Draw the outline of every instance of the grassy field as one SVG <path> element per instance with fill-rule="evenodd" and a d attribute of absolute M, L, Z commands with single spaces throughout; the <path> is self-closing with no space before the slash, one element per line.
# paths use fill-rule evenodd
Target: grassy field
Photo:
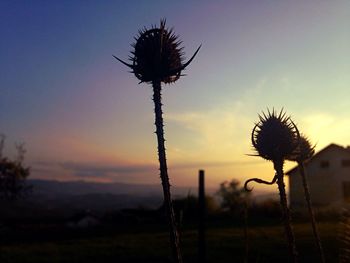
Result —
<path fill-rule="evenodd" d="M 79 237 L 57 241 L 53 240 L 37 242 L 18 242 L 11 244 L 2 244 L 0 252 L 0 263 L 29 262 L 37 263 L 44 262 L 54 263 L 59 262 L 166 262 L 171 262 L 169 257 L 170 253 L 167 232 L 158 229 L 144 229 L 140 231 L 135 230 L 129 231 L 112 231 L 104 234 Z M 249 228 L 249 262 L 288 262 L 288 254 L 282 226 L 256 226 Z M 207 262 L 244 262 L 244 245 L 243 229 L 239 227 L 211 227 L 207 232 Z M 309 224 L 300 223 L 294 225 L 300 258 L 300 262 L 320 262 L 313 240 Z M 321 223 L 320 227 L 322 240 L 324 244 L 327 262 L 338 262 L 339 246 L 339 225 L 335 223 Z M 197 232 L 190 229 L 182 232 L 182 246 L 185 262 L 197 262 Z"/>

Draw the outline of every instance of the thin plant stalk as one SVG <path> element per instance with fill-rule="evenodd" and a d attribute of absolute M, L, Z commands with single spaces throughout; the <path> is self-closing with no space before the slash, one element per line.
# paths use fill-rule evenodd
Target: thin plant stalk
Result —
<path fill-rule="evenodd" d="M 289 208 L 287 202 L 284 180 L 283 164 L 283 160 L 279 162 L 274 162 L 274 166 L 276 171 L 278 190 L 279 188 L 280 198 L 280 203 L 282 207 L 282 211 L 283 219 L 285 227 L 285 231 L 288 242 L 288 246 L 290 255 L 293 263 L 299 262 L 298 261 L 298 257 L 295 243 L 295 239 L 294 234 L 291 223 L 291 216 Z"/>
<path fill-rule="evenodd" d="M 303 162 L 302 161 L 298 161 L 298 166 L 302 180 L 303 187 L 304 189 L 304 193 L 307 205 L 313 231 L 313 234 L 315 238 L 317 247 L 318 248 L 321 260 L 322 263 L 325 263 L 325 258 L 323 249 L 320 237 L 318 228 L 316 222 L 314 212 L 312 206 L 311 200 L 310 193 L 307 181 L 305 167 Z"/>
<path fill-rule="evenodd" d="M 174 211 L 171 197 L 169 177 L 168 175 L 166 157 L 165 144 L 163 124 L 161 96 L 161 81 L 152 81 L 153 91 L 153 99 L 155 107 L 155 119 L 156 131 L 158 146 L 158 155 L 160 166 L 160 175 L 163 191 L 164 199 L 164 203 L 166 210 L 167 215 L 170 229 L 170 239 L 172 246 L 172 251 L 176 262 L 181 263 L 182 261 L 182 255 L 181 257 L 179 234 L 177 229 L 175 215 Z"/>
<path fill-rule="evenodd" d="M 170 228 L 170 240 L 174 258 L 177 263 L 182 263 L 182 258 L 179 245 L 180 243 L 170 191 L 170 183 L 167 169 L 165 144 L 163 124 L 161 96 L 161 83 L 169 84 L 173 83 L 179 79 L 183 70 L 191 63 L 198 52 L 201 46 L 196 51 L 192 57 L 186 62 L 184 62 L 183 55 L 183 47 L 180 46 L 182 42 L 178 40 L 178 36 L 173 33 L 172 29 L 168 30 L 165 26 L 166 22 L 164 18 L 160 23 L 160 27 L 153 26 L 151 29 L 145 29 L 139 30 L 139 36 L 135 37 L 136 43 L 132 44 L 133 50 L 130 57 L 132 65 L 114 56 L 118 61 L 130 68 L 132 73 L 140 80 L 140 83 L 145 83 L 152 84 L 154 94 L 153 99 L 155 107 L 155 121 L 158 146 L 158 155 L 160 166 L 160 174 L 164 197 L 164 204 Z"/>

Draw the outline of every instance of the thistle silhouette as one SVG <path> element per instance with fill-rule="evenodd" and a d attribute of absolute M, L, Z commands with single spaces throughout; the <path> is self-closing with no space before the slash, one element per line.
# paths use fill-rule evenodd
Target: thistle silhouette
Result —
<path fill-rule="evenodd" d="M 248 183 L 252 181 L 259 183 L 270 184 L 277 183 L 280 195 L 280 201 L 282 209 L 283 217 L 290 255 L 293 262 L 297 262 L 297 254 L 294 235 L 291 224 L 291 219 L 290 212 L 288 207 L 285 189 L 283 168 L 284 162 L 295 150 L 299 143 L 300 135 L 296 126 L 290 118 L 286 116 L 282 109 L 278 115 L 273 109 L 272 114 L 268 109 L 268 114 L 262 113 L 263 116 L 258 115 L 260 120 L 253 129 L 251 137 L 252 143 L 258 154 L 256 155 L 273 162 L 274 169 L 276 173 L 272 181 L 270 182 L 255 178 L 250 179 L 245 182 L 245 189 L 248 191 L 252 191 L 248 187 Z"/>
<path fill-rule="evenodd" d="M 297 147 L 290 157 L 287 159 L 297 162 L 299 171 L 300 173 L 304 190 L 304 193 L 307 205 L 313 231 L 313 233 L 320 256 L 321 262 L 324 263 L 325 259 L 324 253 L 318 229 L 315 218 L 314 212 L 312 206 L 310 194 L 305 167 L 304 163 L 314 155 L 314 146 L 312 146 L 309 140 L 303 135 L 301 135 L 299 143 Z"/>
<path fill-rule="evenodd" d="M 183 47 L 180 46 L 182 42 L 178 40 L 178 36 L 173 33 L 172 29 L 168 30 L 165 26 L 166 20 L 161 20 L 159 29 L 154 26 L 150 29 L 139 30 L 139 36 L 135 38 L 136 42 L 131 46 L 135 49 L 131 53 L 130 59 L 132 63 L 127 63 L 115 56 L 116 59 L 131 69 L 134 74 L 140 81 L 140 83 L 145 82 L 153 85 L 153 95 L 155 118 L 156 132 L 158 144 L 158 155 L 160 166 L 160 176 L 162 184 L 164 197 L 164 201 L 170 226 L 170 238 L 172 245 L 173 254 L 176 262 L 182 262 L 182 258 L 179 245 L 179 236 L 176 224 L 174 211 L 172 203 L 169 178 L 167 168 L 165 144 L 163 124 L 161 96 L 162 82 L 166 84 L 174 82 L 180 78 L 182 72 L 192 61 L 198 52 L 201 46 L 197 49 L 193 56 L 185 64 L 183 56 Z"/>

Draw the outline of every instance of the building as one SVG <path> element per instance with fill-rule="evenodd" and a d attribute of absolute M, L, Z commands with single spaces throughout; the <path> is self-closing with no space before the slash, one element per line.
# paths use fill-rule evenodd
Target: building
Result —
<path fill-rule="evenodd" d="M 314 207 L 320 210 L 337 209 L 345 207 L 350 207 L 350 147 L 345 148 L 336 144 L 330 144 L 315 154 L 311 159 L 307 161 L 305 165 L 312 203 Z M 290 206 L 293 210 L 297 210 L 305 208 L 306 204 L 304 195 L 304 191 L 300 174 L 297 166 L 285 173 L 289 176 L 289 188 Z"/>
<path fill-rule="evenodd" d="M 100 225 L 100 220 L 97 216 L 93 215 L 90 211 L 84 211 L 86 212 L 79 213 L 75 215 L 68 221 L 66 225 L 70 228 L 81 229 L 83 229 L 95 227 Z"/>

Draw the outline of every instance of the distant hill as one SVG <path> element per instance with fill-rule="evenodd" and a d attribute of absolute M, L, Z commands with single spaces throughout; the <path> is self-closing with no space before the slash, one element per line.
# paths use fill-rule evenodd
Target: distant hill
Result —
<path fill-rule="evenodd" d="M 161 185 L 134 184 L 118 183 L 101 183 L 78 181 L 63 182 L 51 180 L 40 180 L 32 179 L 27 181 L 32 187 L 32 193 L 27 197 L 18 201 L 14 204 L 0 200 L 0 204 L 2 208 L 1 215 L 4 218 L 16 218 L 20 217 L 29 218 L 43 217 L 52 218 L 56 218 L 68 217 L 79 211 L 84 211 L 89 210 L 101 215 L 109 211 L 113 211 L 128 208 L 144 208 L 157 209 L 162 205 L 163 197 Z M 176 198 L 187 196 L 189 193 L 197 195 L 197 189 L 189 187 L 172 187 L 173 197 Z M 274 199 L 278 197 L 275 193 L 255 194 L 255 201 L 262 201 L 270 198 Z M 207 189 L 207 194 L 212 195 L 216 192 L 215 188 Z"/>
<path fill-rule="evenodd" d="M 27 207 L 31 207 L 28 213 L 31 214 L 32 207 L 43 213 L 46 211 L 61 211 L 60 214 L 70 214 L 75 211 L 90 210 L 102 213 L 106 211 L 141 207 L 154 209 L 160 207 L 163 201 L 163 197 L 161 185 L 116 183 L 101 183 L 81 181 L 72 181 L 64 182 L 52 180 L 45 180 L 29 179 L 28 184 L 32 186 L 32 191 L 30 195 L 19 203 L 22 211 Z M 191 193 L 196 195 L 196 189 L 189 187 L 172 187 L 173 198 L 183 197 Z"/>
<path fill-rule="evenodd" d="M 50 197 L 60 196 L 65 195 L 75 195 L 98 194 L 107 194 L 126 195 L 141 196 L 158 195 L 162 195 L 162 190 L 161 185 L 143 184 L 112 183 L 103 183 L 80 181 L 71 181 L 65 182 L 50 180 L 42 180 L 32 179 L 27 182 L 33 186 L 33 195 L 44 195 Z M 193 193 L 195 194 L 197 190 L 192 187 L 177 187 L 173 186 L 172 189 L 174 196 L 183 196 L 189 193 Z"/>

